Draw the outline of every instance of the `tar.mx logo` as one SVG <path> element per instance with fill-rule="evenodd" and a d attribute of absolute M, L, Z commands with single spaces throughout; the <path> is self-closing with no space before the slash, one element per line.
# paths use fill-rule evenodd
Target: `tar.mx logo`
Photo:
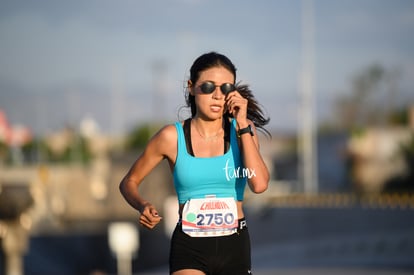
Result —
<path fill-rule="evenodd" d="M 240 167 L 234 168 L 236 167 L 230 167 L 229 164 L 229 158 L 226 162 L 226 166 L 222 169 L 224 170 L 226 175 L 226 179 L 229 181 L 234 178 L 247 178 L 249 179 L 256 176 L 255 170 L 253 169 L 246 168 Z"/>

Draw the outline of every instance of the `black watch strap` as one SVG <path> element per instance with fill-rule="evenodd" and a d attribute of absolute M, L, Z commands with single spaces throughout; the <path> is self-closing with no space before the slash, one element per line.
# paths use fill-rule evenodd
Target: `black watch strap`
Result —
<path fill-rule="evenodd" d="M 238 137 L 239 137 L 244 134 L 249 133 L 250 133 L 251 136 L 254 136 L 254 134 L 252 130 L 251 125 L 248 125 L 247 127 L 240 129 L 239 128 L 237 135 L 238 133 Z"/>

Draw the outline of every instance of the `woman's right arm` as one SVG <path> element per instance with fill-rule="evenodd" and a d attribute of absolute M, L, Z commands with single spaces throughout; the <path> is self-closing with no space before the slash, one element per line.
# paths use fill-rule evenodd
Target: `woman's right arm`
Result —
<path fill-rule="evenodd" d="M 119 186 L 121 194 L 130 205 L 141 213 L 140 219 L 140 223 L 147 228 L 153 228 L 159 223 L 161 219 L 156 208 L 142 197 L 139 192 L 139 185 L 148 174 L 165 158 L 172 162 L 176 161 L 175 160 L 177 149 L 177 134 L 174 125 L 168 125 L 161 129 L 158 133 L 154 135 L 148 143 L 143 152 L 137 159 L 122 180 Z"/>

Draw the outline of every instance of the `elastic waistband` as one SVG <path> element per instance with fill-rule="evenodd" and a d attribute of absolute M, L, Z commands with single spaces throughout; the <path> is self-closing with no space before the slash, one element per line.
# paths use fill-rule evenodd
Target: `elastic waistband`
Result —
<path fill-rule="evenodd" d="M 238 231 L 240 231 L 244 229 L 247 229 L 247 222 L 245 218 L 241 218 L 243 219 L 239 219 L 238 222 Z"/>

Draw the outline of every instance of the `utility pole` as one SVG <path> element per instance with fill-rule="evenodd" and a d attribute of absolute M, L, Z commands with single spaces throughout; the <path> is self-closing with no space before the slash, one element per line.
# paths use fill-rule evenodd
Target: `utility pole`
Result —
<path fill-rule="evenodd" d="M 125 86 L 124 71 L 122 67 L 123 66 L 113 65 L 111 77 L 111 83 L 112 85 L 110 93 L 110 131 L 112 135 L 117 136 L 125 134 L 126 129 L 125 128 Z"/>
<path fill-rule="evenodd" d="M 167 82 L 167 62 L 163 59 L 158 59 L 153 61 L 152 65 L 153 85 L 154 92 L 151 94 L 153 95 L 152 102 L 152 113 L 153 111 L 152 119 L 158 123 L 166 119 L 166 113 L 167 103 L 166 98 L 167 94 L 167 90 L 166 86 Z"/>
<path fill-rule="evenodd" d="M 302 70 L 300 80 L 301 108 L 299 117 L 299 121 L 301 125 L 300 134 L 300 147 L 299 147 L 301 159 L 300 178 L 303 183 L 304 192 L 310 194 L 314 194 L 318 192 L 318 177 L 317 173 L 318 169 L 317 162 L 317 153 L 315 121 L 315 108 L 314 83 L 314 37 L 315 33 L 313 4 L 313 0 L 302 0 Z"/>

